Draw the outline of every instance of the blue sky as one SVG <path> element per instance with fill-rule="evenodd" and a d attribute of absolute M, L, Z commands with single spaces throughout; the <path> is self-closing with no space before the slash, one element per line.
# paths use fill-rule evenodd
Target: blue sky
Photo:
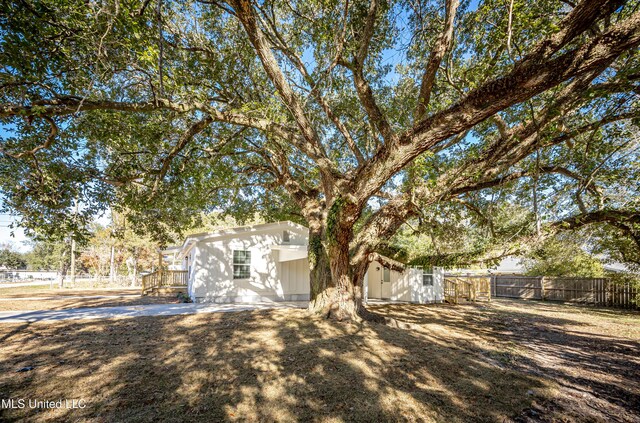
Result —
<path fill-rule="evenodd" d="M 8 227 L 11 223 L 16 221 L 20 217 L 9 215 L 11 214 L 0 213 L 0 244 L 11 244 L 16 250 L 23 251 L 29 250 L 28 248 L 24 243 L 27 239 L 22 228 L 16 228 L 12 229 Z M 0 124 L 0 139 L 3 140 L 11 135 L 6 125 Z M 1 209 L 3 198 L 0 194 L 0 209 Z"/>
<path fill-rule="evenodd" d="M 0 244 L 4 244 L 8 243 L 12 245 L 12 247 L 19 251 L 24 252 L 29 250 L 29 247 L 24 244 L 27 239 L 24 232 L 21 228 L 16 228 L 12 229 L 8 227 L 11 222 L 15 220 L 15 217 L 5 214 L 0 214 Z M 11 237 L 13 231 L 15 236 Z"/>

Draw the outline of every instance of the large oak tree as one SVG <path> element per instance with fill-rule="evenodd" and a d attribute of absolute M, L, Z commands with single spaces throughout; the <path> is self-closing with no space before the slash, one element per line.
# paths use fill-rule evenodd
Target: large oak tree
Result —
<path fill-rule="evenodd" d="M 565 227 L 601 220 L 633 225 L 636 213 L 611 210 L 601 200 L 593 180 L 559 163 L 541 162 L 553 149 L 612 125 L 633 132 L 637 118 L 638 45 L 640 41 L 638 2 L 606 0 L 515 2 L 489 0 L 481 2 L 437 1 L 184 1 L 55 2 L 22 0 L 1 5 L 0 114 L 4 124 L 0 180 L 6 206 L 22 213 L 25 227 L 49 228 L 51 234 L 73 230 L 106 205 L 127 207 L 131 221 L 159 236 L 207 206 L 239 211 L 260 207 L 268 213 L 298 216 L 310 229 L 311 309 L 335 317 L 370 317 L 361 304 L 363 280 L 372 253 L 407 221 L 436 205 L 457 201 L 467 195 L 544 174 L 555 174 L 577 182 L 578 215 L 563 217 Z M 84 205 L 77 214 L 68 213 L 75 200 Z"/>

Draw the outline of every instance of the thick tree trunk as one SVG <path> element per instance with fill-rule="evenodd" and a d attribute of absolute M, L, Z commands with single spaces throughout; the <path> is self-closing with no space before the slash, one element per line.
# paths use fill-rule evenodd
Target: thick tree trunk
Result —
<path fill-rule="evenodd" d="M 311 291 L 309 310 L 324 317 L 339 320 L 354 320 L 385 321 L 382 317 L 367 311 L 363 303 L 363 283 L 368 263 L 360 263 L 354 266 L 350 262 L 349 247 L 350 233 L 346 231 L 328 240 L 325 230 L 310 230 L 309 245 L 309 255 Z"/>

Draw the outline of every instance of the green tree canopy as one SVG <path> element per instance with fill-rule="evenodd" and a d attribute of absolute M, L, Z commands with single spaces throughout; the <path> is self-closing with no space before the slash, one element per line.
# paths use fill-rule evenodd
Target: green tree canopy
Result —
<path fill-rule="evenodd" d="M 27 265 L 23 254 L 13 250 L 8 246 L 0 246 L 0 268 L 11 269 L 26 269 Z"/>
<path fill-rule="evenodd" d="M 569 237 L 554 237 L 546 240 L 544 243 L 533 250 L 524 258 L 523 263 L 528 274 L 534 276 L 580 277 L 595 278 L 604 277 L 604 268 L 601 261 L 583 249 L 581 245 L 575 242 L 576 240 Z"/>
<path fill-rule="evenodd" d="M 109 206 L 129 210 L 128 219 L 137 231 L 151 233 L 164 244 L 171 232 L 192 223 L 201 211 L 222 209 L 244 219 L 259 211 L 267 218 L 290 217 L 309 225 L 312 308 L 328 315 L 367 316 L 361 304 L 363 279 L 371 254 L 406 223 L 461 200 L 483 212 L 494 192 L 510 195 L 514 203 L 526 201 L 540 233 L 542 222 L 574 227 L 603 220 L 618 226 L 637 220 L 637 157 L 634 136 L 637 130 L 638 54 L 640 19 L 637 1 L 604 0 L 513 2 L 512 9 L 505 1 L 284 1 L 276 0 L 99 2 L 32 0 L 0 4 L 0 116 L 4 126 L 0 178 L 5 207 L 22 213 L 24 226 L 51 236 L 80 233 L 95 214 Z M 625 202 L 609 195 L 624 187 Z"/>
<path fill-rule="evenodd" d="M 70 249 L 69 243 L 64 241 L 57 241 L 31 240 L 31 250 L 25 256 L 29 270 L 53 270 L 57 271 L 62 268 L 66 268 L 68 264 Z"/>

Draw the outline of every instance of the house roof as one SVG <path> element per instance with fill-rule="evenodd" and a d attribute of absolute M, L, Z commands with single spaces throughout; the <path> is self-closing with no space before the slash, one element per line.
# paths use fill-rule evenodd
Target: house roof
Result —
<path fill-rule="evenodd" d="M 279 227 L 287 227 L 303 231 L 307 231 L 309 229 L 304 226 L 290 221 L 277 221 L 279 222 L 263 223 L 264 224 L 247 225 L 229 228 L 225 228 L 213 231 L 189 235 L 187 239 L 203 240 L 214 237 L 218 237 L 236 234 L 241 234 L 249 232 L 255 232 L 267 230 Z"/>
<path fill-rule="evenodd" d="M 235 235 L 243 235 L 249 233 L 266 231 L 277 228 L 298 230 L 304 232 L 308 231 L 308 228 L 302 225 L 289 221 L 279 221 L 277 222 L 241 226 L 229 228 L 224 228 L 219 230 L 194 234 L 188 236 L 182 245 L 183 246 L 176 247 L 180 249 L 180 256 L 185 256 L 195 243 L 206 240 L 210 240 Z"/>
<path fill-rule="evenodd" d="M 609 263 L 604 263 L 603 266 L 604 270 L 608 272 L 619 273 L 633 273 L 631 269 L 629 269 L 629 267 L 623 263 L 616 262 L 613 262 Z"/>
<path fill-rule="evenodd" d="M 159 250 L 161 254 L 166 255 L 175 254 L 173 253 L 179 252 L 182 247 L 183 246 L 179 245 L 177 246 L 171 246 L 164 249 Z"/>
<path fill-rule="evenodd" d="M 499 274 L 501 273 L 506 274 L 523 274 L 526 270 L 522 264 L 521 258 L 513 256 L 509 256 L 502 259 L 498 265 L 495 269 L 490 270 L 490 273 Z"/>

